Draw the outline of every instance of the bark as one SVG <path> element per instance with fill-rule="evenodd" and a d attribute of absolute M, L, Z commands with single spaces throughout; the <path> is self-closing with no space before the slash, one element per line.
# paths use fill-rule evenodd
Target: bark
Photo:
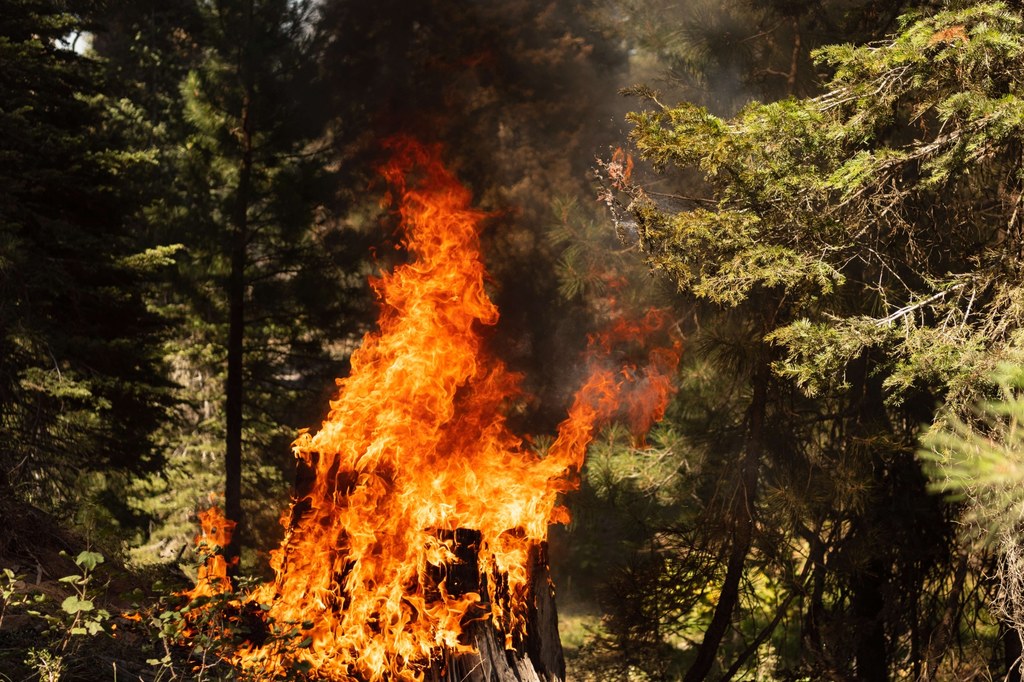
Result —
<path fill-rule="evenodd" d="M 239 555 L 240 544 L 238 539 L 242 526 L 241 491 L 242 408 L 244 398 L 242 373 L 243 365 L 244 325 L 244 270 L 245 262 L 244 231 L 237 229 L 232 237 L 231 258 L 231 269 L 228 288 L 229 308 L 229 319 L 225 413 L 226 417 L 225 470 L 225 516 L 237 524 L 229 544 L 224 550 L 229 568 L 233 568 Z"/>
<path fill-rule="evenodd" d="M 823 595 L 824 597 L 826 571 L 825 564 L 826 544 L 820 537 L 821 525 L 812 530 L 799 523 L 797 529 L 798 535 L 807 541 L 810 549 L 810 556 L 808 562 L 811 567 L 812 573 L 810 584 L 811 588 L 807 597 L 809 601 L 803 621 L 801 637 L 806 647 L 815 652 L 822 653 L 822 646 L 820 628 L 824 612 Z"/>
<path fill-rule="evenodd" d="M 888 682 L 888 662 L 884 620 L 882 616 L 884 605 L 883 589 L 884 583 L 883 567 L 879 561 L 872 561 L 869 565 L 857 573 L 851 583 L 853 593 L 852 608 L 854 620 L 856 679 L 860 682 Z"/>
<path fill-rule="evenodd" d="M 799 66 L 799 61 L 801 50 L 801 36 L 799 22 L 798 18 L 794 16 L 792 19 L 792 26 L 794 33 L 790 70 L 787 80 L 787 85 L 789 96 L 796 96 L 797 81 Z"/>
<path fill-rule="evenodd" d="M 885 500 L 879 497 L 886 495 L 886 478 L 887 466 L 883 453 L 872 446 L 868 453 L 871 463 L 874 498 L 863 514 L 855 523 L 862 550 L 869 555 L 863 564 L 853 570 L 850 581 L 856 679 L 861 682 L 888 682 L 889 647 L 886 635 L 885 600 L 885 589 L 890 569 L 886 548 L 878 546 L 875 536 L 886 526 L 878 510 L 885 508 Z M 871 374 L 872 365 L 867 357 L 862 357 L 854 366 L 854 395 L 858 395 L 857 418 L 851 436 L 869 441 L 877 434 L 891 432 L 884 406 L 881 378 Z"/>
<path fill-rule="evenodd" d="M 488 619 L 479 619 L 468 626 L 467 639 L 474 644 L 477 653 L 449 656 L 427 673 L 425 682 L 561 682 L 565 681 L 565 664 L 559 637 L 553 590 L 543 552 L 538 552 L 533 559 L 532 607 L 529 616 L 526 639 L 511 650 L 505 649 L 505 635 Z"/>
<path fill-rule="evenodd" d="M 236 523 L 229 545 L 223 549 L 230 575 L 236 575 L 240 550 L 240 536 L 243 531 L 243 518 L 241 504 L 241 478 L 243 407 L 244 402 L 243 367 L 245 317 L 245 281 L 253 157 L 251 107 L 254 88 L 246 65 L 243 60 L 238 66 L 244 89 L 240 118 L 240 146 L 239 179 L 231 223 L 229 248 L 230 268 L 228 283 L 229 321 L 225 394 L 226 439 L 225 444 L 225 516 Z M 251 26 L 253 5 L 249 2 L 247 24 Z M 240 50 L 240 60 L 246 59 L 248 52 L 244 45 Z"/>
<path fill-rule="evenodd" d="M 751 402 L 748 412 L 748 428 L 739 481 L 730 512 L 733 520 L 732 544 L 725 577 L 711 622 L 706 630 L 695 660 L 685 675 L 684 682 L 699 682 L 705 679 L 712 669 L 721 643 L 732 621 L 734 612 L 739 600 L 740 586 L 746 558 L 751 546 L 755 522 L 754 507 L 757 492 L 758 474 L 762 450 L 764 423 L 767 406 L 767 388 L 770 370 L 762 350 L 761 358 L 753 378 L 753 389 Z"/>
<path fill-rule="evenodd" d="M 1021 669 L 1022 663 L 1022 641 L 1019 631 L 1014 627 L 1003 623 L 1001 626 L 1003 630 L 1002 635 L 1002 639 L 1004 647 L 1004 661 L 1007 669 L 1007 673 L 1005 677 L 1005 682 L 1021 682 L 1022 678 L 1022 673 Z"/>

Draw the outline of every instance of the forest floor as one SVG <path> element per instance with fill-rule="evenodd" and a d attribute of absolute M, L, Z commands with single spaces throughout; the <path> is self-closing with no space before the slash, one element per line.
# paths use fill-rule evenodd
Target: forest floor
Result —
<path fill-rule="evenodd" d="M 9 499 L 0 499 L 0 643 L 0 682 L 166 682 L 194 678 L 198 669 L 204 679 L 217 680 L 231 673 L 215 660 L 204 660 L 202 647 L 180 645 L 170 633 L 181 623 L 181 598 L 175 595 L 191 588 L 193 583 L 178 566 L 168 565 L 139 569 L 121 561 L 117 554 L 67 530 L 58 520 L 36 507 Z M 559 629 L 568 668 L 567 679 L 586 681 L 603 679 L 590 673 L 602 669 L 602 657 L 593 643 L 603 635 L 601 617 L 593 604 L 572 601 L 560 606 Z"/>
<path fill-rule="evenodd" d="M 160 662 L 168 652 L 163 643 L 159 618 L 153 620 L 152 606 L 190 585 L 184 573 L 166 568 L 137 571 L 119 561 L 114 552 L 104 552 L 90 542 L 63 529 L 57 520 L 35 507 L 9 499 L 0 499 L 0 632 L 0 682 L 55 681 L 149 680 L 168 679 Z"/>

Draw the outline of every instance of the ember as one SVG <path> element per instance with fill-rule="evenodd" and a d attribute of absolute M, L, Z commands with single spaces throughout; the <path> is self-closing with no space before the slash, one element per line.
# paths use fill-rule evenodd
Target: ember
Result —
<path fill-rule="evenodd" d="M 506 426 L 505 407 L 520 395 L 517 376 L 485 351 L 481 330 L 497 322 L 498 312 L 486 293 L 477 232 L 483 214 L 471 207 L 471 195 L 441 163 L 439 150 L 403 140 L 393 142 L 393 160 L 382 169 L 395 194 L 411 262 L 372 282 L 381 304 L 379 330 L 366 336 L 360 349 L 351 356 L 351 375 L 338 381 L 339 391 L 319 432 L 301 434 L 294 444 L 295 453 L 309 474 L 285 520 L 287 537 L 271 557 L 277 579 L 259 588 L 250 598 L 270 606 L 269 615 L 278 622 L 305 623 L 309 646 L 287 654 L 309 665 L 320 680 L 421 680 L 450 656 L 472 652 L 474 644 L 465 632 L 471 625 L 494 628 L 507 648 L 519 647 L 526 637 L 535 591 L 535 571 L 542 566 L 549 524 L 567 522 L 569 513 L 557 503 L 559 494 L 574 488 L 586 447 L 600 421 L 616 413 L 624 390 L 631 381 L 647 394 L 630 402 L 630 420 L 643 427 L 659 415 L 670 392 L 665 374 L 674 369 L 673 352 L 663 351 L 643 370 L 595 366 L 547 453 L 536 453 Z M 269 671 L 287 669 L 292 661 L 254 647 L 235 662 Z M 646 332 L 652 317 L 632 333 Z M 620 323 L 614 337 L 629 333 Z M 610 340 L 592 340 L 598 348 Z"/>

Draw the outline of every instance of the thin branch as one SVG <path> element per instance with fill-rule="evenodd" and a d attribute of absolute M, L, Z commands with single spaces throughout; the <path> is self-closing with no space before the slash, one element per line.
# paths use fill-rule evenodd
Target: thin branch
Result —
<path fill-rule="evenodd" d="M 714 199 L 704 198 L 668 193 L 655 192 L 645 188 L 644 191 L 647 195 L 673 199 L 683 201 L 688 201 L 698 203 L 705 203 L 711 205 L 717 205 L 718 201 Z"/>
<path fill-rule="evenodd" d="M 882 327 L 887 325 L 936 301 L 946 297 L 949 293 L 963 289 L 968 283 L 964 282 L 953 286 L 948 289 L 938 292 L 929 297 L 918 302 L 904 307 L 883 318 L 874 322 L 877 327 Z"/>

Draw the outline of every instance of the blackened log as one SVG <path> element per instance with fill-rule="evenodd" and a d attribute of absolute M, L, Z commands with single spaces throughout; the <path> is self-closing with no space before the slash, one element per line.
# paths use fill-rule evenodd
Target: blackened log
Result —
<path fill-rule="evenodd" d="M 444 582 L 448 594 L 457 597 L 473 592 L 482 592 L 478 558 L 482 536 L 478 530 L 459 528 L 455 530 L 433 530 L 434 534 L 451 549 L 455 559 L 443 566 L 428 565 L 424 588 L 427 594 L 428 601 L 440 599 L 439 585 Z"/>
<path fill-rule="evenodd" d="M 559 636 L 553 586 L 550 580 L 545 553 L 541 548 L 531 556 L 532 579 L 526 638 L 512 650 L 505 649 L 505 634 L 498 629 L 489 618 L 479 619 L 467 624 L 466 639 L 476 647 L 476 653 L 447 655 L 425 675 L 425 682 L 563 682 L 565 678 L 565 663 Z"/>

